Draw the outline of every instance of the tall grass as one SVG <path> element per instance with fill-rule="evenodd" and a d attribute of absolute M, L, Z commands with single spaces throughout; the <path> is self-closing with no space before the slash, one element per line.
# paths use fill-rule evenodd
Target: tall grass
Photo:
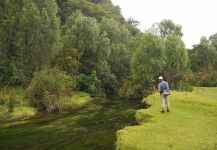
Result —
<path fill-rule="evenodd" d="M 29 106 L 29 101 L 26 95 L 27 90 L 21 87 L 5 87 L 0 89 L 0 108 L 1 106 L 0 113 L 0 117 L 3 118 L 8 118 L 22 116 L 30 115 L 34 115 L 35 114 L 35 110 Z M 8 114 L 9 113 L 11 114 Z"/>

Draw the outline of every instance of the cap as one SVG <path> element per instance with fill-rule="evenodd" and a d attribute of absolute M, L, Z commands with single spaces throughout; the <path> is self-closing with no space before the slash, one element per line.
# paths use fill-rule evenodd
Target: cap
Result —
<path fill-rule="evenodd" d="M 159 76 L 159 80 L 163 80 L 163 77 L 161 76 Z"/>

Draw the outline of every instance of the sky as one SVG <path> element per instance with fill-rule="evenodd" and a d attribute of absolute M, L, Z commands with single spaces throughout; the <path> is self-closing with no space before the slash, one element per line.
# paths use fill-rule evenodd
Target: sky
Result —
<path fill-rule="evenodd" d="M 176 24 L 182 25 L 182 31 L 183 35 L 182 40 L 184 41 L 187 48 L 192 48 L 192 45 L 198 44 L 200 42 L 200 38 L 203 36 L 209 37 L 211 35 L 217 32 L 217 0 L 112 0 L 114 5 L 118 5 L 121 9 L 122 14 L 126 19 L 130 18 L 134 18 L 136 20 L 140 22 L 139 30 L 144 31 L 149 28 L 150 28 L 153 23 L 159 22 L 164 19 L 168 19 L 172 20 Z"/>

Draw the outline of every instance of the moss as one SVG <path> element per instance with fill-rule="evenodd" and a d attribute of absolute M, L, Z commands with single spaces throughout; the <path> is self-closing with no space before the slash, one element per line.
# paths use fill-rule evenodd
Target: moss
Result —
<path fill-rule="evenodd" d="M 19 107 L 15 108 L 13 113 L 11 114 L 14 116 L 34 116 L 36 114 L 36 110 L 34 108 L 28 107 Z"/>

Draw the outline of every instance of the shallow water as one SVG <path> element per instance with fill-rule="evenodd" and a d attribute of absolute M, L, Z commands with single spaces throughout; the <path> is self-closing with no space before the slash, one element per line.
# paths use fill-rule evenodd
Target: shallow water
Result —
<path fill-rule="evenodd" d="M 20 120 L 13 122 L 1 122 L 0 131 L 0 149 L 38 149 L 36 150 L 45 149 L 58 149 L 81 150 L 108 150 L 115 149 L 116 135 L 117 130 L 119 130 L 127 126 L 134 125 L 136 124 L 134 116 L 137 109 L 141 108 L 141 104 L 135 101 L 131 101 L 121 100 L 117 98 L 113 99 L 105 99 L 100 98 L 94 99 L 92 103 L 84 107 L 59 114 L 42 114 L 35 116 L 31 118 Z"/>

